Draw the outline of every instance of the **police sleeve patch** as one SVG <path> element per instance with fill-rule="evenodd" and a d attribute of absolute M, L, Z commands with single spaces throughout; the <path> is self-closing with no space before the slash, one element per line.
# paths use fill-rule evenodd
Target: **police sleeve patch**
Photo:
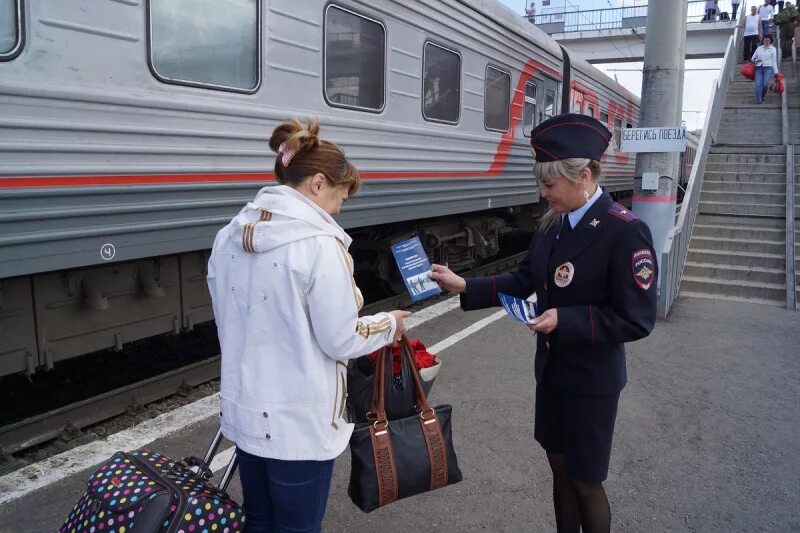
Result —
<path fill-rule="evenodd" d="M 649 249 L 641 249 L 634 252 L 632 256 L 632 268 L 633 278 L 637 285 L 643 290 L 647 290 L 651 287 L 655 277 L 655 265 L 652 251 Z"/>

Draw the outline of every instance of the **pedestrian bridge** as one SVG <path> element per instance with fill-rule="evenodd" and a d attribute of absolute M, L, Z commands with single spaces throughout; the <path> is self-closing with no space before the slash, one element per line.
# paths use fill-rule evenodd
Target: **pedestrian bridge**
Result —
<path fill-rule="evenodd" d="M 648 5 L 631 7 L 615 8 L 585 11 L 557 12 L 535 16 L 535 25 L 545 32 L 575 55 L 591 63 L 640 62 L 644 57 Z M 705 20 L 705 1 L 689 1 L 687 10 L 686 59 L 722 58 L 736 22 L 727 20 Z M 731 13 L 730 0 L 720 0 L 720 12 Z"/>

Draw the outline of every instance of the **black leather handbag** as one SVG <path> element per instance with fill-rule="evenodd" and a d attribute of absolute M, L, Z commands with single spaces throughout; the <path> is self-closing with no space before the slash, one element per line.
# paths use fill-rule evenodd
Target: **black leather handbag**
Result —
<path fill-rule="evenodd" d="M 415 385 L 416 402 L 413 415 L 394 420 L 387 419 L 385 400 L 387 392 L 387 374 L 391 377 L 391 348 L 385 348 L 377 360 L 374 375 L 372 402 L 370 421 L 363 423 L 357 423 L 350 441 L 351 457 L 351 472 L 348 493 L 353 502 L 366 513 L 403 498 L 443 487 L 461 481 L 462 476 L 452 442 L 451 420 L 452 408 L 449 404 L 432 408 L 426 399 L 419 372 L 413 358 L 413 351 L 408 340 L 403 336 L 401 355 L 408 360 L 411 377 Z"/>

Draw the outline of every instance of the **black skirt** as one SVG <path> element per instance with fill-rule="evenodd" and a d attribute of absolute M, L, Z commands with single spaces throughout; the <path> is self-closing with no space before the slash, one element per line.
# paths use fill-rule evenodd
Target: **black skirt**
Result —
<path fill-rule="evenodd" d="M 547 452 L 564 454 L 567 472 L 571 479 L 588 483 L 601 483 L 607 478 L 619 393 L 601 396 L 580 395 L 555 390 L 547 385 L 539 383 L 536 389 L 535 420 L 535 438 Z"/>

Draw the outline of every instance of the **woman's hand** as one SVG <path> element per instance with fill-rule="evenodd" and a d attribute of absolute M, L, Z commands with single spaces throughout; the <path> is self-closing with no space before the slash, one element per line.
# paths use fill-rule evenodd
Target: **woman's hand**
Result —
<path fill-rule="evenodd" d="M 556 307 L 546 310 L 546 311 L 534 319 L 533 324 L 528 326 L 533 332 L 548 334 L 555 330 L 558 324 L 558 315 Z"/>
<path fill-rule="evenodd" d="M 429 278 L 437 282 L 440 287 L 444 290 L 452 292 L 463 293 L 466 291 L 466 283 L 465 279 L 452 272 L 448 267 L 440 265 L 434 264 L 431 266 L 432 272 L 429 276 Z"/>
<path fill-rule="evenodd" d="M 396 324 L 396 329 L 394 338 L 392 342 L 398 342 L 406 330 L 406 327 L 404 321 L 411 313 L 407 311 L 399 310 L 394 310 L 388 313 L 394 317 Z"/>

